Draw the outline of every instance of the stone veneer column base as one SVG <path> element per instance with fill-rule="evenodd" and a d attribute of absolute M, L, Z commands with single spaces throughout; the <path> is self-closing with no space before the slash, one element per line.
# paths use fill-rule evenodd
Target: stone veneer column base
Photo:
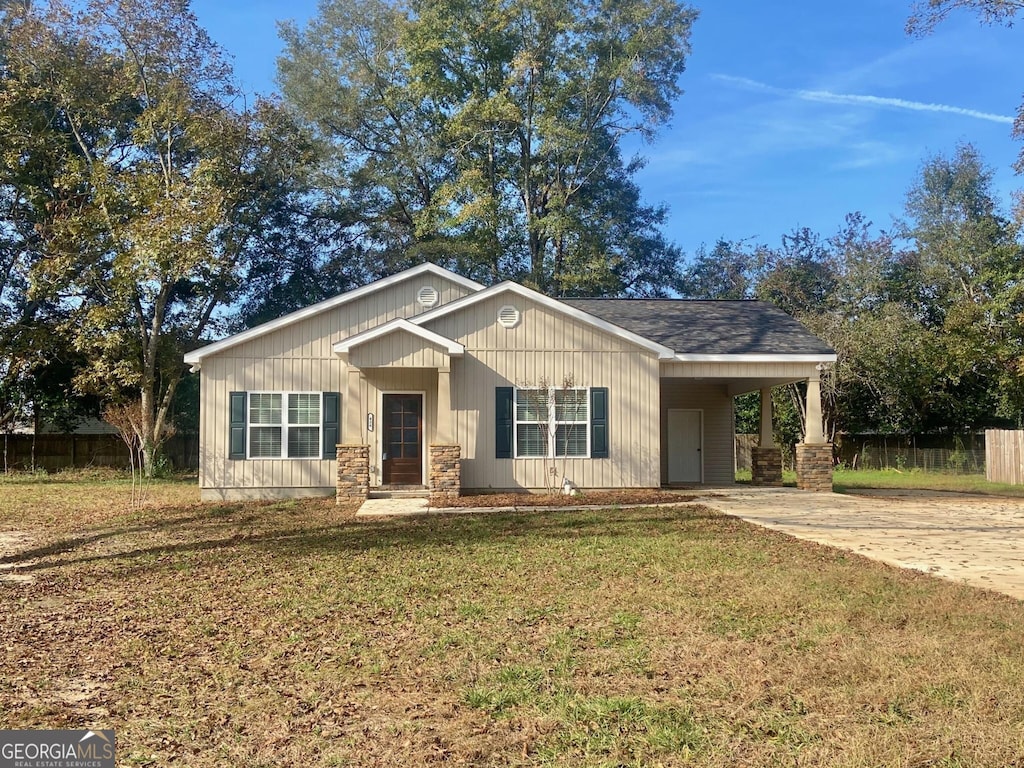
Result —
<path fill-rule="evenodd" d="M 752 447 L 751 459 L 752 475 L 751 484 L 755 486 L 769 486 L 782 487 L 782 458 L 781 449 L 777 447 Z"/>
<path fill-rule="evenodd" d="M 337 445 L 337 503 L 341 504 L 350 501 L 363 501 L 368 498 L 369 490 L 369 455 L 370 447 L 366 445 Z"/>
<path fill-rule="evenodd" d="M 803 490 L 823 492 L 832 492 L 832 445 L 828 443 L 824 444 L 809 444 L 801 443 L 796 445 L 795 452 L 795 459 L 797 478 L 797 487 Z"/>
<path fill-rule="evenodd" d="M 461 447 L 457 445 L 429 445 L 429 475 L 428 479 L 429 505 L 435 507 L 442 507 L 449 506 L 459 497 L 461 490 Z"/>

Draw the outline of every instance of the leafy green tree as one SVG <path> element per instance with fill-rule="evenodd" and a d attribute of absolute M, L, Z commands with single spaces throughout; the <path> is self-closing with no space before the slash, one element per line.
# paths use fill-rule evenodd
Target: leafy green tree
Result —
<path fill-rule="evenodd" d="M 1024 402 L 1020 399 L 1024 297 L 1020 276 L 1024 271 L 1024 252 L 1020 227 L 1001 212 L 993 188 L 992 173 L 972 146 L 963 144 L 951 157 L 935 156 L 924 163 L 920 181 L 908 192 L 906 235 L 915 241 L 916 269 L 927 288 L 922 303 L 928 306 L 921 320 L 938 334 L 943 345 L 939 362 L 945 402 L 945 419 L 953 428 L 981 427 L 995 415 L 1020 421 Z"/>
<path fill-rule="evenodd" d="M 100 0 L 69 4 L 53 0 L 10 13 L 0 94 L 0 125 L 12 140 L 4 144 L 8 185 L 28 214 L 19 218 L 32 225 L 33 257 L 27 273 L 31 281 L 30 300 L 54 303 L 66 319 L 60 330 L 87 363 L 76 372 L 76 386 L 111 400 L 124 399 L 141 401 L 143 450 L 148 471 L 167 429 L 175 391 L 184 373 L 181 353 L 218 323 L 217 310 L 245 293 L 247 271 L 260 244 L 261 215 L 278 196 L 296 158 L 288 154 L 291 144 L 274 140 L 278 109 L 269 103 L 241 111 L 225 57 L 198 25 L 186 0 L 139 2 Z"/>
<path fill-rule="evenodd" d="M 336 179 L 358 212 L 365 247 L 390 269 L 429 258 L 486 281 L 510 276 L 554 294 L 656 293 L 664 290 L 679 254 L 659 234 L 665 211 L 643 205 L 632 177 L 639 165 L 621 158 L 621 137 L 633 132 L 649 136 L 670 117 L 695 12 L 670 0 L 590 1 L 422 0 L 404 8 L 379 0 L 334 0 L 322 4 L 319 16 L 304 29 L 284 24 L 285 53 L 278 63 L 285 97 L 334 149 Z"/>
<path fill-rule="evenodd" d="M 819 235 L 807 228 L 801 228 L 782 236 L 782 248 L 777 250 L 767 250 L 762 274 L 757 287 L 757 296 L 776 305 L 788 313 L 799 316 L 826 306 L 836 285 L 836 272 L 832 251 Z"/>
<path fill-rule="evenodd" d="M 684 297 L 698 299 L 730 299 L 735 300 L 752 298 L 760 276 L 760 269 L 765 259 L 764 248 L 751 249 L 742 241 L 729 241 L 721 237 L 710 251 L 703 244 L 699 247 L 692 262 L 681 273 L 678 283 L 678 291 Z"/>

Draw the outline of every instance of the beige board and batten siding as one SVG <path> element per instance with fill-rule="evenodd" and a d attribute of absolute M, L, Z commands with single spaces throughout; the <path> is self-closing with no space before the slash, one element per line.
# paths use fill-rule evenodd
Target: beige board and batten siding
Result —
<path fill-rule="evenodd" d="M 471 291 L 467 288 L 435 275 L 420 275 L 381 289 L 354 300 L 228 349 L 220 354 L 259 359 L 281 357 L 326 359 L 334 357 L 333 344 L 339 341 L 399 317 L 410 318 L 428 311 L 416 301 L 419 288 L 429 285 L 437 290 L 439 297 L 438 306 L 462 297 Z"/>
<path fill-rule="evenodd" d="M 546 473 L 554 466 L 559 483 L 563 474 L 580 488 L 653 487 L 659 486 L 660 448 L 658 431 L 659 371 L 657 355 L 600 329 L 521 296 L 499 293 L 468 307 L 427 322 L 426 327 L 466 346 L 465 357 L 451 361 L 451 384 L 455 438 L 462 448 L 462 487 L 478 489 L 543 489 L 550 484 Z M 570 377 L 574 386 L 609 388 L 609 459 L 495 459 L 495 391 L 497 387 L 562 386 Z M 515 328 L 505 328 L 496 321 L 499 310 L 505 305 L 513 305 L 520 311 L 520 321 Z"/>
<path fill-rule="evenodd" d="M 284 459 L 229 460 L 229 400 L 231 391 L 337 391 L 343 367 L 339 359 L 266 359 L 237 358 L 218 355 L 205 359 L 201 371 L 202 406 L 200 412 L 201 447 L 200 456 L 200 483 L 202 499 L 209 500 L 275 496 L 280 497 L 329 493 L 334 486 L 335 460 Z"/>
<path fill-rule="evenodd" d="M 703 480 L 704 484 L 727 484 L 735 482 L 735 451 L 733 398 L 722 383 L 701 382 L 679 378 L 667 378 L 660 381 L 661 416 L 659 421 L 662 445 L 669 446 L 668 425 L 668 411 L 674 409 L 697 410 L 702 412 L 702 446 Z M 668 449 L 661 456 L 660 477 L 663 482 L 668 482 Z"/>
<path fill-rule="evenodd" d="M 448 367 L 450 358 L 445 351 L 417 336 L 404 330 L 398 330 L 356 347 L 349 354 L 349 363 L 359 368 L 395 367 L 418 368 L 431 368 Z"/>
<path fill-rule="evenodd" d="M 333 351 L 333 343 L 397 317 L 411 317 L 426 311 L 417 301 L 418 290 L 429 285 L 438 291 L 438 305 L 460 298 L 470 292 L 466 287 L 436 275 L 419 275 L 236 345 L 204 358 L 201 367 L 200 458 L 200 485 L 203 499 L 278 497 L 330 494 L 336 484 L 336 461 L 330 460 L 289 459 L 228 460 L 229 398 L 231 391 L 342 391 L 341 409 L 345 410 L 346 367 Z M 347 442 L 351 437 L 343 433 L 340 440 Z"/>

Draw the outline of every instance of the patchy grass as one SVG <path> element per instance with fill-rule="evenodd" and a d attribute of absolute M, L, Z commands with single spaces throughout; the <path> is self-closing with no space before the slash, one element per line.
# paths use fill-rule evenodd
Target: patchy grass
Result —
<path fill-rule="evenodd" d="M 833 486 L 838 493 L 862 489 L 925 490 L 1017 497 L 1024 497 L 1024 486 L 988 482 L 983 474 L 950 474 L 913 469 L 909 470 L 886 469 L 882 470 L 855 470 L 836 468 L 833 474 Z M 796 487 L 796 475 L 794 471 L 783 470 L 783 485 Z M 750 469 L 742 470 L 736 472 L 737 483 L 749 483 L 751 479 Z"/>
<path fill-rule="evenodd" d="M 121 512 L 126 489 L 118 482 L 82 481 L 75 483 L 3 482 L 0 528 L 30 534 L 17 554 L 0 555 L 0 566 L 32 582 L 0 582 L 0 709 L 4 728 L 114 727 L 122 765 L 487 765 L 618 766 L 1007 766 L 1024 753 L 1024 609 L 1018 601 L 893 568 L 760 529 L 698 507 L 585 512 L 470 515 L 363 521 L 328 501 L 200 505 L 194 486 L 163 482 L 153 486 L 154 507 L 132 515 Z"/>

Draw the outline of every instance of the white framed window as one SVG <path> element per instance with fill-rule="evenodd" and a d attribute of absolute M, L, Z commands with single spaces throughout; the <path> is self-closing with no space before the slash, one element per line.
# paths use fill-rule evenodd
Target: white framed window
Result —
<path fill-rule="evenodd" d="M 516 388 L 515 393 L 515 423 L 514 427 L 515 457 L 520 458 L 558 458 L 565 457 L 588 458 L 590 453 L 589 438 L 589 388 Z"/>
<path fill-rule="evenodd" d="M 308 458 L 317 459 L 321 458 L 322 392 L 250 392 L 248 398 L 247 430 L 248 434 L 248 455 L 250 459 L 273 458 Z"/>

